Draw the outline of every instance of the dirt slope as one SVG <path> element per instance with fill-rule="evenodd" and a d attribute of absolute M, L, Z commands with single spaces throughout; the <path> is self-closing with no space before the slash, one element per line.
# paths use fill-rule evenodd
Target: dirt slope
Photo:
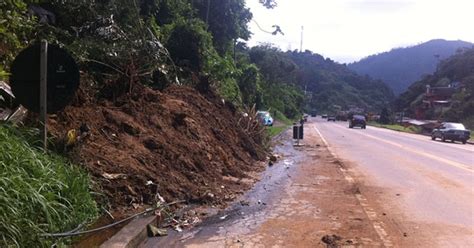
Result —
<path fill-rule="evenodd" d="M 66 152 L 77 162 L 85 166 L 106 196 L 107 202 L 112 209 L 127 208 L 135 204 L 149 204 L 155 201 L 161 196 L 168 202 L 175 200 L 186 200 L 191 203 L 221 204 L 233 198 L 249 186 L 241 181 L 252 171 L 260 170 L 261 166 L 254 162 L 265 158 L 264 149 L 258 144 L 260 137 L 249 137 L 238 124 L 241 114 L 216 96 L 203 96 L 193 89 L 188 87 L 173 86 L 161 93 L 142 86 L 135 86 L 132 93 L 126 94 L 111 101 L 103 99 L 97 102 L 86 90 L 82 89 L 74 104 L 50 119 L 51 126 L 49 131 L 56 137 L 65 137 L 68 130 L 75 129 L 79 135 L 80 126 L 90 130 L 85 138 L 79 141 Z"/>

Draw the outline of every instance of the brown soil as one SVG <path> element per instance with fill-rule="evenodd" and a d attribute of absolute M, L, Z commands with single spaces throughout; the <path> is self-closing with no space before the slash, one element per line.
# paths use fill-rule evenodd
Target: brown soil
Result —
<path fill-rule="evenodd" d="M 81 88 L 77 98 L 74 103 L 59 114 L 50 118 L 49 132 L 60 140 L 64 138 L 69 130 L 74 129 L 80 134 L 80 127 L 91 130 L 71 148 L 65 148 L 73 161 L 85 167 L 106 197 L 106 202 L 112 210 L 125 209 L 143 204 L 151 204 L 162 197 L 168 202 L 176 200 L 185 200 L 189 203 L 224 205 L 250 186 L 242 181 L 253 171 L 261 170 L 262 166 L 254 163 L 265 158 L 265 152 L 261 145 L 261 137 L 251 137 L 237 124 L 242 115 L 231 106 L 212 94 L 205 97 L 190 87 L 173 86 L 160 93 L 144 86 L 135 86 L 132 92 L 113 99 L 94 100 L 93 91 Z"/>

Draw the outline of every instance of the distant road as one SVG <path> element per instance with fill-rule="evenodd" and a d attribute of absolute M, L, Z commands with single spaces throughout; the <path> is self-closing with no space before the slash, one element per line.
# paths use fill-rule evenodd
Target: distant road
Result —
<path fill-rule="evenodd" d="M 317 118 L 312 118 L 308 126 L 320 134 L 325 139 L 333 153 L 343 160 L 354 165 L 355 171 L 360 174 L 366 184 L 372 187 L 377 194 L 383 211 L 392 215 L 393 224 L 402 232 L 412 233 L 417 235 L 413 240 L 419 244 L 411 243 L 416 246 L 423 245 L 424 241 L 434 242 L 441 247 L 474 247 L 474 146 L 457 143 L 444 143 L 440 141 L 432 141 L 429 137 L 404 133 L 368 126 L 366 130 L 356 128 L 350 130 L 346 122 L 330 122 Z"/>

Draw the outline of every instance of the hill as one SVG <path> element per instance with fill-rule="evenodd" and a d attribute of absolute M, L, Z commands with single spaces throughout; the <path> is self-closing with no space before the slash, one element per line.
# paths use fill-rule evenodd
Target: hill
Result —
<path fill-rule="evenodd" d="M 436 39 L 415 46 L 403 48 L 397 48 L 387 52 L 370 56 L 359 61 L 348 65 L 349 68 L 362 75 L 368 75 L 374 78 L 382 80 L 393 90 L 396 95 L 403 93 L 410 85 L 416 81 L 421 79 L 423 75 L 430 74 L 434 72 L 439 61 L 447 58 L 454 54 L 459 48 L 468 47 L 473 47 L 472 43 L 461 41 L 452 41 Z"/>
<path fill-rule="evenodd" d="M 289 52 L 288 55 L 295 63 L 299 68 L 299 77 L 300 83 L 307 92 L 308 108 L 320 111 L 335 111 L 339 109 L 347 110 L 353 107 L 361 108 L 367 111 L 380 111 L 381 108 L 389 103 L 394 97 L 393 92 L 382 81 L 373 79 L 367 76 L 361 76 L 348 69 L 345 65 L 342 65 L 320 55 L 307 51 L 303 53 Z"/>
<path fill-rule="evenodd" d="M 474 127 L 474 48 L 466 49 L 441 62 L 434 74 L 425 77 L 408 88 L 408 90 L 399 97 L 396 102 L 396 106 L 399 111 L 406 111 L 410 116 L 427 119 L 438 119 L 442 121 L 448 121 L 461 122 L 473 129 Z M 427 89 L 427 85 L 430 85 L 431 89 L 447 89 L 446 87 L 451 86 L 452 90 L 452 95 L 446 96 L 446 99 L 441 99 L 448 102 L 446 105 L 440 106 L 427 105 Z"/>

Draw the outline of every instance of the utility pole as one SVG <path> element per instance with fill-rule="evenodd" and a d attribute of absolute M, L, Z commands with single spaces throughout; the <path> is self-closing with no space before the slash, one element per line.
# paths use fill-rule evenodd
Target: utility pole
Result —
<path fill-rule="evenodd" d="M 40 127 L 41 125 L 40 133 L 41 139 L 43 146 L 45 152 L 47 148 L 47 67 L 48 43 L 46 40 L 42 40 L 40 44 Z"/>
<path fill-rule="evenodd" d="M 206 24 L 208 25 L 209 16 L 210 8 L 210 0 L 207 0 L 207 5 L 206 20 Z"/>
<path fill-rule="evenodd" d="M 303 38 L 304 26 L 301 26 L 301 33 L 300 48 L 300 52 L 302 52 L 303 46 Z"/>

